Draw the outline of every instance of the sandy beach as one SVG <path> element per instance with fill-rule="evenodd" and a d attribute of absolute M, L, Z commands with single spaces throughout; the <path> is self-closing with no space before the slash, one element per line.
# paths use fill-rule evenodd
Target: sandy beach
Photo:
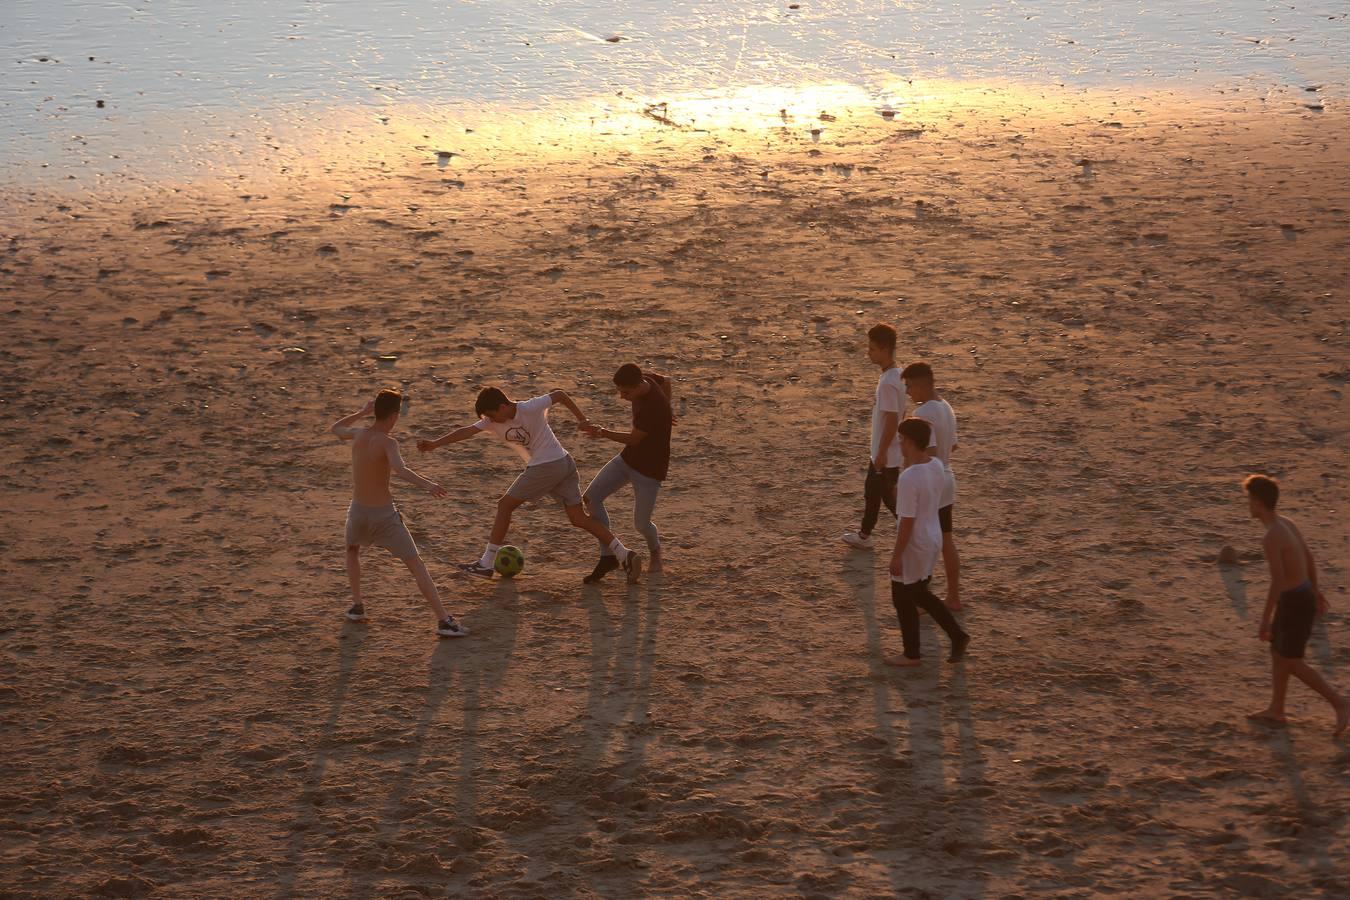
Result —
<path fill-rule="evenodd" d="M 1253 470 L 1275 474 L 1319 561 L 1332 613 L 1316 627 L 1309 658 L 1347 689 L 1347 381 L 1350 377 L 1350 119 L 1342 106 L 1179 92 L 1147 95 L 970 85 L 891 117 L 861 108 L 787 114 L 777 131 L 706 127 L 687 110 L 633 108 L 626 119 L 524 142 L 481 125 L 451 146 L 409 133 L 373 152 L 357 134 L 323 166 L 104 190 L 9 186 L 0 198 L 0 429 L 0 569 L 8 596 L 0 621 L 0 896 L 955 897 L 1334 897 L 1350 892 L 1350 744 L 1332 741 L 1328 708 L 1302 686 L 1291 687 L 1291 728 L 1274 733 L 1243 721 L 1268 698 L 1267 651 L 1256 635 L 1267 575 L 1238 482 Z M 563 387 L 599 422 L 628 424 L 609 375 L 630 359 L 677 377 L 675 459 L 655 517 L 668 542 L 668 571 L 636 585 L 581 586 L 596 548 L 552 510 L 520 511 L 511 537 L 528 559 L 521 579 L 482 584 L 452 574 L 482 550 L 493 506 L 519 468 L 514 454 L 484 440 L 420 457 L 413 441 L 470 421 L 477 388 L 496 383 L 517 397 Z M 851 552 L 837 538 L 859 518 L 873 383 L 863 335 L 876 320 L 899 327 L 901 361 L 929 360 L 960 419 L 957 518 L 971 654 L 959 667 L 941 663 L 931 622 L 924 669 L 897 673 L 880 660 L 900 647 L 883 554 Z M 430 616 L 398 561 L 368 553 L 366 625 L 347 624 L 341 529 L 349 492 L 348 452 L 326 429 L 388 385 L 410 398 L 397 430 L 410 465 L 449 488 L 442 502 L 399 484 L 394 492 L 448 605 L 474 632 L 463 641 L 436 641 Z M 555 427 L 588 480 L 613 453 L 555 413 Z M 619 535 L 632 540 L 630 492 L 609 503 Z M 1216 565 L 1227 544 L 1240 564 Z"/>

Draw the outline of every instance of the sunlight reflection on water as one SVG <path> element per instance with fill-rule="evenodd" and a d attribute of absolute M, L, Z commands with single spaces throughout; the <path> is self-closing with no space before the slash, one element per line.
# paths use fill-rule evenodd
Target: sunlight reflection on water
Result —
<path fill-rule="evenodd" d="M 0 180 L 14 184 L 60 173 L 174 172 L 215 167 L 267 144 L 278 130 L 332 130 L 333 110 L 357 111 L 369 128 L 392 127 L 410 108 L 480 119 L 497 109 L 553 111 L 562 105 L 619 95 L 638 107 L 677 96 L 756 94 L 770 116 L 795 101 L 780 95 L 787 85 L 852 85 L 863 105 L 893 102 L 888 86 L 905 79 L 963 79 L 1148 89 L 1181 85 L 1237 85 L 1249 90 L 1295 92 L 1317 85 L 1323 98 L 1345 89 L 1350 63 L 1350 21 L 1344 3 L 1319 0 L 1294 7 L 1255 0 L 1209 0 L 1172 4 L 1132 2 L 872 2 L 833 0 L 800 3 L 720 2 L 561 3 L 544 0 L 372 3 L 352 1 L 241 0 L 215 5 L 149 0 L 7 0 L 0 31 L 5 76 L 0 85 Z"/>

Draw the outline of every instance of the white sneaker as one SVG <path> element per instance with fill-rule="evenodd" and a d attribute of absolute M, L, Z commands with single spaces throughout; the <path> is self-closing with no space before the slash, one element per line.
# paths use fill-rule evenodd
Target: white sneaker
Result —
<path fill-rule="evenodd" d="M 851 547 L 861 550 L 869 550 L 873 549 L 873 542 L 871 536 L 863 536 L 857 532 L 850 531 L 843 534 L 841 540 Z"/>

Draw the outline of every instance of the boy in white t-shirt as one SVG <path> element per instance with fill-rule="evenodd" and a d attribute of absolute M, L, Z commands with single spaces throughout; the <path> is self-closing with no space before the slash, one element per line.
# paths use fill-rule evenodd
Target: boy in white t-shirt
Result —
<path fill-rule="evenodd" d="M 956 662 L 962 659 L 970 639 L 947 608 L 929 589 L 931 574 L 942 546 L 942 535 L 937 514 L 947 476 L 940 460 L 927 455 L 933 431 L 926 420 L 911 417 L 902 421 L 898 429 L 905 466 L 899 477 L 897 489 L 897 510 L 899 519 L 896 542 L 889 569 L 892 579 L 892 596 L 902 632 L 903 654 L 886 658 L 885 662 L 893 666 L 912 667 L 920 665 L 920 632 L 918 609 L 922 607 L 947 634 L 952 644 L 949 662 Z"/>
<path fill-rule="evenodd" d="M 872 425 L 867 474 L 864 485 L 865 506 L 860 529 L 842 534 L 842 541 L 855 549 L 870 550 L 873 546 L 871 535 L 879 517 L 880 507 L 883 501 L 893 515 L 895 511 L 896 482 L 900 472 L 901 458 L 896 430 L 904 412 L 904 396 L 902 378 L 894 360 L 898 334 L 893 326 L 880 322 L 868 331 L 868 360 L 881 369 L 872 411 Z"/>
<path fill-rule="evenodd" d="M 956 490 L 954 475 L 951 465 L 951 453 L 958 448 L 956 417 L 950 405 L 936 393 L 932 368 L 928 363 L 918 362 L 906 366 L 901 375 L 910 398 L 918 405 L 912 414 L 929 422 L 933 430 L 933 441 L 929 448 L 929 456 L 941 460 L 947 475 L 939 512 L 939 518 L 942 534 L 942 553 L 946 586 L 945 604 L 950 609 L 960 611 L 960 561 L 953 533 L 952 516 Z"/>
<path fill-rule="evenodd" d="M 639 554 L 627 548 L 609 529 L 586 513 L 583 507 L 577 467 L 572 457 L 561 445 L 548 423 L 548 411 L 555 402 L 564 405 L 584 428 L 589 422 L 566 391 L 558 390 L 520 402 L 512 401 L 499 388 L 485 388 L 478 396 L 475 407 L 480 420 L 432 440 L 419 440 L 418 449 L 423 452 L 471 438 L 485 432 L 508 444 L 526 463 L 526 469 L 499 500 L 491 535 L 480 561 L 459 566 L 468 575 L 488 579 L 493 577 L 496 554 L 507 535 L 514 510 L 523 503 L 549 495 L 561 502 L 571 523 L 596 537 L 621 561 L 629 583 L 636 583 L 640 578 L 642 559 Z"/>

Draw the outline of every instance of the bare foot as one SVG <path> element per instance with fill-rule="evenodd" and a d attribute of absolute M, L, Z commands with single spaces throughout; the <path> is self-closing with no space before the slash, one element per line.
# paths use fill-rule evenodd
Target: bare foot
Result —
<path fill-rule="evenodd" d="M 1275 714 L 1268 708 L 1258 712 L 1250 713 L 1246 717 L 1249 721 L 1275 728 L 1285 727 L 1287 724 L 1287 720 L 1285 716 Z"/>
<path fill-rule="evenodd" d="M 630 550 L 628 556 L 623 564 L 623 568 L 627 576 L 627 582 L 629 585 L 639 583 L 642 570 L 643 561 L 642 556 L 635 551 Z"/>
<path fill-rule="evenodd" d="M 944 605 L 950 610 L 954 612 L 958 612 L 962 610 L 962 605 L 958 595 L 949 593 L 944 600 Z"/>
<path fill-rule="evenodd" d="M 886 657 L 882 660 L 886 664 L 895 667 L 905 668 L 921 666 L 921 660 L 917 658 L 911 658 L 901 655 Z"/>
<path fill-rule="evenodd" d="M 663 564 L 662 554 L 658 552 L 652 554 L 646 567 L 646 571 L 650 574 L 657 574 L 664 571 Z"/>
<path fill-rule="evenodd" d="M 1333 732 L 1333 737 L 1338 737 L 1345 732 L 1350 723 L 1350 703 L 1343 700 L 1337 708 L 1337 717 L 1335 730 Z"/>

